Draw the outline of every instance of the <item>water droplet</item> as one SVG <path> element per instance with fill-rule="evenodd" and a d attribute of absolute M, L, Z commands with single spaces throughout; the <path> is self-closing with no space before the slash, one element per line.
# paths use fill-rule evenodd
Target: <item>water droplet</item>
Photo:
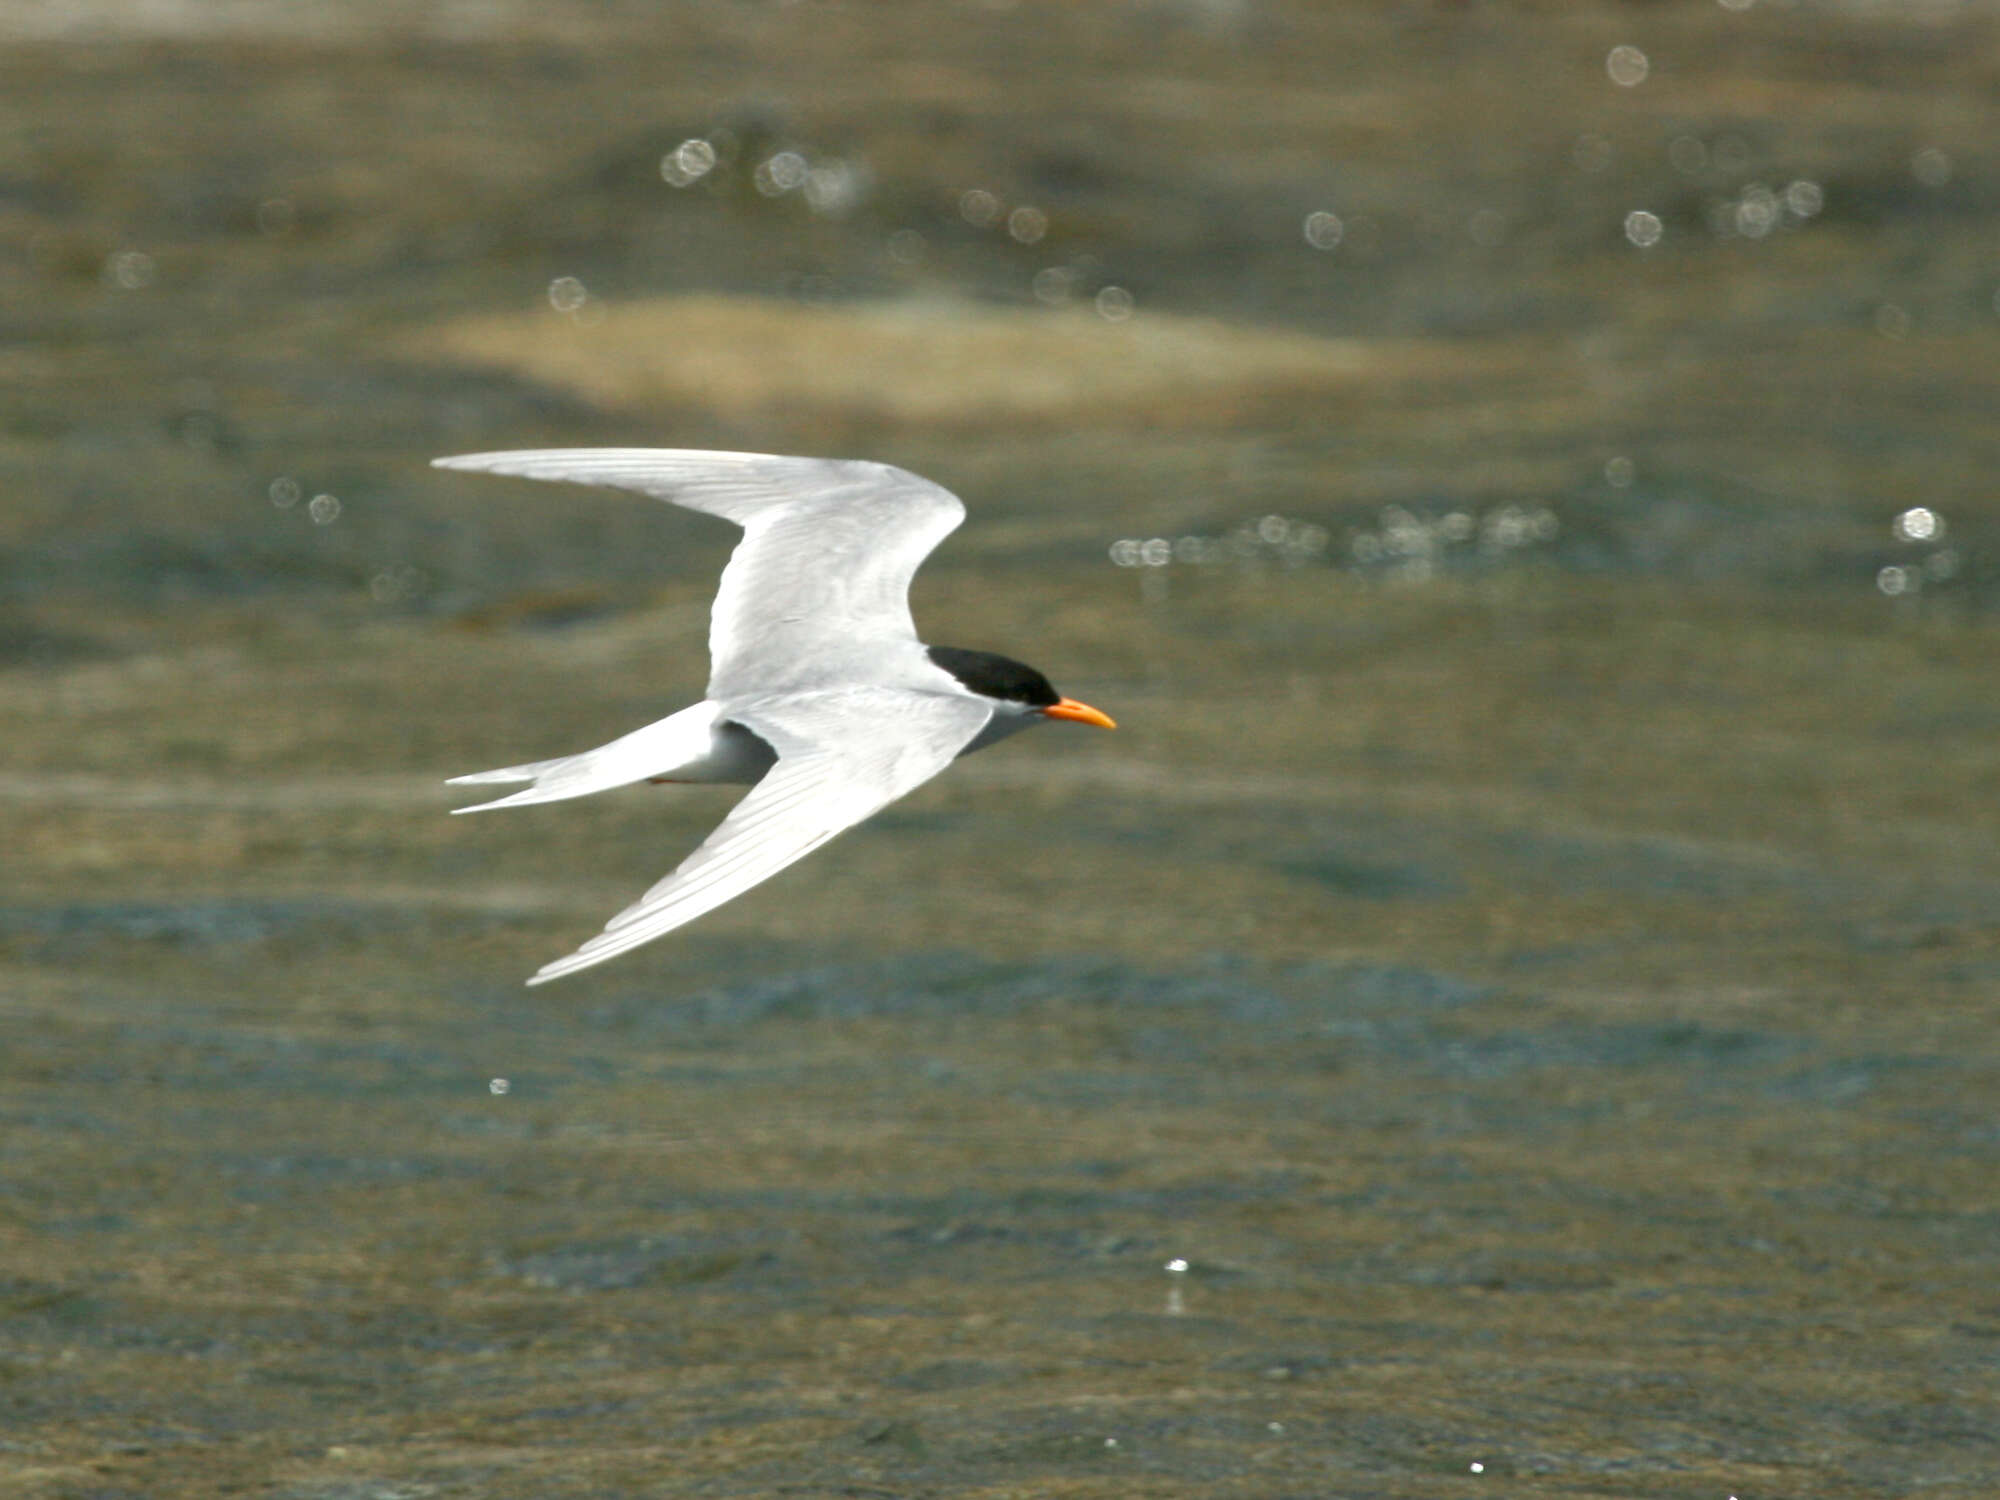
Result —
<path fill-rule="evenodd" d="M 1649 249 L 1658 244 L 1663 236 L 1663 223 L 1657 215 L 1647 210 L 1633 210 L 1626 215 L 1624 221 L 1624 233 L 1630 243 L 1641 249 Z"/>
<path fill-rule="evenodd" d="M 559 313 L 571 314 L 580 310 L 588 300 L 589 295 L 583 281 L 573 276 L 561 276 L 552 280 L 547 289 L 547 298 L 551 307 Z"/>
<path fill-rule="evenodd" d="M 300 483 L 290 476 L 280 476 L 271 482 L 268 488 L 270 503 L 276 508 L 287 509 L 296 504 L 302 496 L 303 492 Z"/>
<path fill-rule="evenodd" d="M 1283 1423 L 1276 1421 L 1271 1421 L 1266 1423 L 1266 1430 L 1274 1435 L 1282 1435 L 1286 1430 Z"/>
<path fill-rule="evenodd" d="M 1007 231 L 1011 238 L 1024 245 L 1038 243 L 1046 234 L 1049 222 L 1046 213 L 1032 206 L 1022 205 L 1012 210 L 1007 217 Z"/>
<path fill-rule="evenodd" d="M 153 257 L 141 251 L 121 251 L 110 255 L 105 264 L 105 277 L 114 285 L 123 290 L 138 290 L 152 285 L 157 278 L 157 268 Z"/>
<path fill-rule="evenodd" d="M 1941 540 L 1946 531 L 1943 517 L 1929 507 L 1917 506 L 1906 509 L 1895 517 L 1892 523 L 1892 533 L 1898 541 L 1913 542 Z"/>
<path fill-rule="evenodd" d="M 1645 53 L 1636 46 L 1622 44 L 1611 49 L 1607 56 L 1606 65 L 1607 73 L 1613 82 L 1622 87 L 1635 87 L 1646 79 L 1650 71 L 1650 63 Z"/>
<path fill-rule="evenodd" d="M 1746 238 L 1759 239 L 1769 234 L 1779 221 L 1779 201 L 1775 193 L 1765 184 L 1753 183 L 1745 188 L 1733 211 L 1733 226 L 1736 232 Z"/>
<path fill-rule="evenodd" d="M 1164 1268 L 1169 1274 L 1178 1275 L 1185 1275 L 1190 1270 L 1190 1263 L 1184 1258 L 1177 1257 L 1167 1262 Z"/>
<path fill-rule="evenodd" d="M 850 211 L 861 199 L 862 174 L 847 161 L 835 160 L 811 168 L 804 179 L 804 195 L 809 207 L 815 212 L 825 216 L 838 217 Z"/>
<path fill-rule="evenodd" d="M 1636 471 L 1635 462 L 1627 456 L 1619 455 L 1606 460 L 1603 472 L 1606 482 L 1615 488 L 1627 488 L 1634 482 Z"/>
<path fill-rule="evenodd" d="M 966 223 L 976 228 L 988 228 L 998 221 L 1002 206 L 997 196 L 983 188 L 974 188 L 963 193 L 959 200 L 959 213 Z"/>
<path fill-rule="evenodd" d="M 1895 597 L 1912 591 L 1917 585 L 1916 575 L 1902 566 L 1890 565 L 1880 569 L 1876 576 L 1876 585 L 1879 591 L 1886 596 Z"/>
<path fill-rule="evenodd" d="M 504 1077 L 495 1077 L 488 1082 L 489 1092 L 495 1096 L 505 1095 L 510 1091 L 511 1085 L 510 1080 Z"/>
<path fill-rule="evenodd" d="M 1331 250 L 1339 245 L 1344 236 L 1344 226 L 1340 217 L 1332 212 L 1322 210 L 1310 213 L 1306 216 L 1303 225 L 1304 238 L 1309 245 L 1318 250 Z"/>
<path fill-rule="evenodd" d="M 1535 542 L 1551 538 L 1560 527 L 1552 512 L 1540 507 L 1531 509 L 1507 503 L 1488 513 L 1481 523 L 1481 547 L 1490 554 L 1503 553 L 1530 546 Z M 1405 547 L 1406 552 L 1428 554 L 1432 549 L 1427 545 L 1420 547 Z M 1428 543 L 1427 533 L 1422 539 Z"/>
<path fill-rule="evenodd" d="M 1094 306 L 1099 316 L 1110 322 L 1121 322 L 1130 318 L 1134 311 L 1134 300 L 1132 294 L 1125 288 L 1115 285 L 1107 285 L 1099 290 L 1094 299 Z"/>
<path fill-rule="evenodd" d="M 342 503 L 334 494 L 323 493 L 313 497 L 308 503 L 307 510 L 313 523 L 320 526 L 328 526 L 334 524 L 340 517 L 342 510 Z"/>
<path fill-rule="evenodd" d="M 1824 204 L 1823 190 L 1817 182 L 1801 179 L 1788 184 L 1783 193 L 1784 204 L 1787 211 L 1801 219 L 1813 217 L 1822 211 Z"/>
<path fill-rule="evenodd" d="M 1941 148 L 1933 146 L 1920 149 L 1911 159 L 1910 168 L 1913 175 L 1923 185 L 1934 188 L 1943 187 L 1952 179 L 1954 167 L 1951 156 Z"/>
<path fill-rule="evenodd" d="M 1051 266 L 1036 272 L 1031 284 L 1033 293 L 1039 301 L 1052 306 L 1062 304 L 1070 298 L 1075 278 L 1074 273 L 1066 266 Z"/>
<path fill-rule="evenodd" d="M 1469 1472 L 1476 1474 L 1483 1473 L 1485 1467 L 1483 1463 L 1474 1460 L 1469 1466 Z"/>
<path fill-rule="evenodd" d="M 779 196 L 796 190 L 806 183 L 811 169 L 805 157 L 797 151 L 785 150 L 776 153 L 758 165 L 753 174 L 753 181 L 757 191 L 765 196 Z"/>
<path fill-rule="evenodd" d="M 714 144 L 703 138 L 690 138 L 661 158 L 660 173 L 663 180 L 677 188 L 686 188 L 704 177 L 717 165 L 718 157 Z"/>
<path fill-rule="evenodd" d="M 429 580 L 421 570 L 407 564 L 401 564 L 382 570 L 370 579 L 370 594 L 377 603 L 387 605 L 414 599 L 424 592 Z"/>

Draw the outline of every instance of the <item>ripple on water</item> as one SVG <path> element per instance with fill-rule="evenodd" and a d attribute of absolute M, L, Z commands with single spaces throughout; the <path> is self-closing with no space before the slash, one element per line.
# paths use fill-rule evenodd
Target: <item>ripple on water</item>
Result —
<path fill-rule="evenodd" d="M 579 1293 L 618 1291 L 643 1286 L 657 1287 L 699 1284 L 768 1265 L 777 1259 L 774 1250 L 751 1239 L 728 1235 L 663 1235 L 566 1245 L 496 1260 L 495 1271 L 538 1287 Z"/>

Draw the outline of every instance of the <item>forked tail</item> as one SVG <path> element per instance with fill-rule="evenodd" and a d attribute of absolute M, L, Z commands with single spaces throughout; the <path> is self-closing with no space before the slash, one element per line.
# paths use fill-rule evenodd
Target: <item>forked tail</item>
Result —
<path fill-rule="evenodd" d="M 578 754 L 450 778 L 446 785 L 479 785 L 530 782 L 531 786 L 493 800 L 452 810 L 456 814 L 556 801 L 579 797 L 657 777 L 666 777 L 703 761 L 711 753 L 716 715 L 715 705 L 704 701 L 599 747 Z"/>

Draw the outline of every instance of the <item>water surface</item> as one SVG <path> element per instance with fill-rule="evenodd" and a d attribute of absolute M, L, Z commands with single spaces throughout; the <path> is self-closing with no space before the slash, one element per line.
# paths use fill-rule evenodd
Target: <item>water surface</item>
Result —
<path fill-rule="evenodd" d="M 30 1496 L 1076 1495 L 1983 1496 L 2000 1483 L 1995 613 L 1994 13 L 1980 4 L 852 6 L 351 6 L 310 22 L 236 6 L 0 8 L 1 366 L 0 757 L 0 1488 Z M 966 496 L 972 517 L 919 579 L 914 606 L 930 639 L 1015 653 L 1121 721 L 1117 735 L 1044 732 L 979 757 L 700 925 L 557 987 L 519 987 L 692 848 L 733 793 L 644 787 L 553 808 L 451 820 L 443 776 L 593 745 L 692 698 L 727 527 L 621 496 L 430 472 L 451 451 L 600 442 L 866 455 L 916 467 Z"/>

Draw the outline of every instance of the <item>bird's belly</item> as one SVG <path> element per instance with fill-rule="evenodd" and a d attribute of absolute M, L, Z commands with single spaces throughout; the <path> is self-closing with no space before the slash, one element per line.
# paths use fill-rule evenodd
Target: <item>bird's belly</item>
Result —
<path fill-rule="evenodd" d="M 776 755 L 767 742 L 743 725 L 727 720 L 717 720 L 711 728 L 706 748 L 690 759 L 653 779 L 678 782 L 753 784 L 761 780 L 776 762 Z"/>

